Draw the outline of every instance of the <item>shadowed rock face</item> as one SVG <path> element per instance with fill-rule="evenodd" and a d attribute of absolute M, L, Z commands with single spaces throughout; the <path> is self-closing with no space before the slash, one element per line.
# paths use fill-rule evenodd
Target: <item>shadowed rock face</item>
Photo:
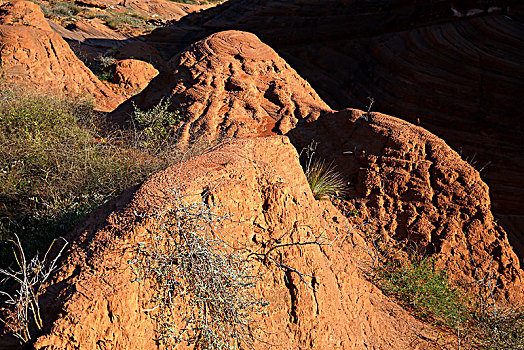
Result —
<path fill-rule="evenodd" d="M 201 38 L 215 31 L 233 29 L 249 31 L 273 48 L 303 76 L 332 108 L 339 109 L 350 107 L 366 108 L 369 95 L 375 99 L 373 110 L 397 116 L 423 127 L 441 137 L 480 171 L 490 187 L 494 211 L 511 232 L 511 241 L 524 257 L 524 216 L 524 186 L 524 148 L 521 141 L 524 137 L 522 112 L 524 93 L 524 24 L 517 19 L 522 17 L 522 5 L 517 1 L 448 1 L 412 3 L 408 2 L 376 1 L 362 3 L 350 1 L 256 1 L 232 0 L 223 5 L 200 14 L 191 16 L 172 26 L 155 32 L 146 40 L 172 55 L 193 40 Z"/>

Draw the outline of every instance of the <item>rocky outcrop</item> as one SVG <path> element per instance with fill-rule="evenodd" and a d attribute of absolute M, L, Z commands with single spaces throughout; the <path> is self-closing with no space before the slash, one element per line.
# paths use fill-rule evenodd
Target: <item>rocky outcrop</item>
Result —
<path fill-rule="evenodd" d="M 456 282 L 471 284 L 489 273 L 500 276 L 501 295 L 517 301 L 523 294 L 524 273 L 503 228 L 493 218 L 488 188 L 476 170 L 466 162 L 441 139 L 422 128 L 393 117 L 378 114 L 356 121 L 362 112 L 354 110 L 334 112 L 321 100 L 307 83 L 267 46 L 261 43 L 254 35 L 236 31 L 228 31 L 215 34 L 193 45 L 172 60 L 172 73 L 161 73 L 133 102 L 146 109 L 162 98 L 171 97 L 174 106 L 186 107 L 187 113 L 186 120 L 180 124 L 183 144 L 187 143 L 190 135 L 204 135 L 209 141 L 220 137 L 257 136 L 279 133 L 289 135 L 299 151 L 313 141 L 319 142 L 319 151 L 322 156 L 338 165 L 354 188 L 349 196 L 349 200 L 365 219 L 373 219 L 375 223 L 373 230 L 390 239 L 388 244 L 392 245 L 398 242 L 413 244 L 422 252 L 438 257 L 440 264 Z M 118 112 L 125 117 L 129 116 L 122 107 Z"/>
<path fill-rule="evenodd" d="M 67 94 L 71 96 L 92 96 L 99 109 L 108 111 L 114 109 L 123 99 L 115 94 L 103 84 L 98 79 L 76 56 L 65 41 L 49 27 L 39 6 L 31 2 L 21 1 L 6 2 L 0 6 L 0 63 L 3 83 L 12 84 L 20 84 L 36 90 L 42 90 Z"/>
<path fill-rule="evenodd" d="M 150 220 L 140 219 L 153 208 L 167 206 L 175 187 L 188 203 L 205 200 L 215 205 L 220 214 L 230 214 L 232 219 L 222 222 L 222 231 L 233 246 L 245 246 L 254 251 L 261 251 L 276 239 L 284 243 L 307 242 L 320 235 L 329 241 L 336 239 L 336 244 L 279 247 L 281 263 L 314 277 L 305 277 L 315 288 L 307 287 L 292 270 L 282 270 L 271 264 L 257 263 L 255 267 L 261 279 L 256 285 L 255 294 L 268 302 L 265 315 L 255 314 L 255 322 L 262 332 L 255 344 L 255 349 L 267 349 L 276 346 L 297 349 L 359 349 L 380 348 L 397 349 L 416 348 L 421 349 L 454 348 L 453 337 L 417 321 L 383 295 L 376 287 L 362 278 L 357 267 L 358 246 L 365 243 L 358 230 L 348 231 L 350 223 L 328 202 L 316 201 L 310 191 L 295 150 L 286 137 L 239 139 L 227 142 L 214 151 L 173 166 L 153 176 L 137 189 L 133 189 L 94 213 L 67 238 L 72 242 L 66 259 L 52 284 L 46 288 L 41 304 L 50 306 L 45 312 L 45 323 L 50 326 L 36 342 L 35 349 L 96 349 L 101 347 L 115 349 L 143 349 L 156 348 L 154 292 L 150 285 L 138 283 L 128 261 L 134 257 L 136 244 L 147 239 L 147 230 Z M 174 322 L 182 327 L 182 319 Z"/>
<path fill-rule="evenodd" d="M 210 140 L 225 136 L 230 137 L 261 136 L 276 133 L 284 134 L 293 128 L 300 119 L 316 119 L 322 111 L 330 110 L 305 80 L 300 77 L 293 69 L 268 46 L 264 44 L 253 34 L 235 31 L 225 31 L 211 36 L 194 44 L 170 61 L 168 70 L 161 73 L 140 95 L 125 104 L 113 113 L 113 119 L 123 123 L 128 116 L 134 102 L 143 109 L 149 109 L 163 98 L 170 98 L 173 108 L 183 110 L 185 120 L 179 127 L 181 135 L 181 143 L 187 143 L 190 137 L 201 135 Z"/>
<path fill-rule="evenodd" d="M 320 156 L 334 162 L 349 182 L 351 190 L 349 195 L 351 206 L 363 220 L 371 221 L 368 231 L 386 238 L 385 247 L 392 247 L 403 244 L 419 253 L 437 256 L 439 266 L 446 269 L 450 278 L 456 282 L 465 284 L 473 288 L 476 282 L 489 276 L 493 277 L 501 288 L 501 295 L 519 304 L 524 296 L 524 272 L 503 228 L 496 221 L 492 215 L 488 187 L 481 179 L 479 173 L 465 161 L 442 140 L 424 129 L 393 117 L 377 113 L 364 113 L 358 110 L 346 110 L 325 115 L 316 121 L 300 123 L 288 134 L 299 149 L 306 146 L 313 140 L 318 143 L 317 151 Z"/>
<path fill-rule="evenodd" d="M 159 29 L 146 38 L 150 45 L 156 45 L 174 56 L 187 45 L 214 32 L 232 29 L 252 32 L 278 52 L 299 74 L 310 82 L 315 90 L 332 108 L 339 109 L 350 107 L 365 109 L 369 96 L 375 99 L 373 110 L 397 116 L 423 127 L 442 138 L 480 171 L 490 187 L 494 211 L 514 234 L 512 241 L 516 246 L 524 247 L 523 187 L 524 179 L 523 125 L 518 113 L 523 108 L 522 97 L 524 72 L 522 66 L 524 28 L 521 21 L 522 6 L 519 1 L 425 1 L 421 2 L 393 1 L 325 1 L 263 0 L 257 1 L 231 0 L 219 7 L 185 18 L 169 27 Z M 520 255 L 524 260 L 524 248 L 519 248 Z"/>
<path fill-rule="evenodd" d="M 132 59 L 118 60 L 111 69 L 114 69 L 114 74 L 111 82 L 117 85 L 119 90 L 126 96 L 132 96 L 142 91 L 157 74 L 158 76 L 158 71 L 149 63 L 140 60 Z"/>

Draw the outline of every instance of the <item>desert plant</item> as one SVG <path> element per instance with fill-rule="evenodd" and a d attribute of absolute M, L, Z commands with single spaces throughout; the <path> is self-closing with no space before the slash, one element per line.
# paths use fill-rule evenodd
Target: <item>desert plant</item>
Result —
<path fill-rule="evenodd" d="M 44 284 L 48 279 L 57 266 L 57 262 L 66 246 L 68 245 L 66 240 L 57 255 L 52 260 L 48 258 L 49 253 L 54 243 L 53 242 L 41 260 L 37 255 L 29 261 L 27 259 L 19 239 L 18 235 L 15 234 L 16 241 L 11 241 L 15 246 L 14 254 L 19 270 L 16 271 L 10 268 L 6 269 L 0 269 L 0 275 L 4 276 L 3 283 L 12 280 L 18 286 L 14 292 L 0 291 L 0 295 L 6 298 L 5 302 L 8 306 L 6 319 L 0 319 L 14 336 L 24 343 L 31 339 L 30 324 L 34 323 L 39 330 L 44 326 L 40 315 L 40 311 L 38 299 L 43 290 Z"/>
<path fill-rule="evenodd" d="M 132 27 L 139 27 L 144 26 L 148 18 L 137 13 L 130 11 L 125 12 L 109 12 L 106 14 L 97 15 L 97 17 L 101 18 L 105 23 L 108 27 L 114 30 L 119 30 L 127 26 Z"/>
<path fill-rule="evenodd" d="M 417 255 L 413 255 L 407 262 L 401 263 L 389 262 L 379 270 L 380 285 L 385 293 L 393 296 L 402 303 L 414 310 L 415 314 L 424 319 L 431 319 L 441 324 L 454 328 L 460 323 L 464 323 L 467 320 L 465 302 L 460 291 L 450 285 L 445 271 L 436 268 L 434 259 Z"/>
<path fill-rule="evenodd" d="M 478 310 L 473 313 L 473 329 L 468 331 L 471 333 L 472 343 L 483 349 L 496 350 L 524 350 L 524 310 L 520 307 L 495 305 L 492 309 L 486 312 L 478 312 Z"/>
<path fill-rule="evenodd" d="M 315 159 L 308 166 L 306 170 L 306 176 L 310 187 L 313 193 L 315 199 L 319 200 L 324 199 L 332 199 L 341 196 L 345 193 L 346 184 L 341 174 L 335 171 L 335 167 L 332 163 L 328 164 L 325 160 Z"/>
<path fill-rule="evenodd" d="M 241 250 L 236 252 L 228 248 L 217 225 L 221 221 L 228 217 L 215 213 L 216 208 L 207 204 L 202 200 L 191 201 L 174 189 L 171 193 L 171 199 L 163 208 L 159 208 L 146 217 L 153 220 L 145 241 L 138 243 L 136 259 L 129 261 L 137 275 L 137 280 L 149 278 L 157 285 L 155 304 L 150 310 L 157 310 L 160 327 L 158 331 L 159 339 L 168 346 L 175 346 L 185 340 L 200 349 L 232 349 L 240 344 L 251 346 L 253 339 L 253 313 L 258 311 L 264 302 L 255 298 L 251 292 L 257 280 L 252 271 L 252 265 Z M 184 324 L 177 327 L 173 320 L 179 316 Z M 187 304 L 187 308 L 178 306 Z"/>
<path fill-rule="evenodd" d="M 166 99 L 162 99 L 152 108 L 148 110 L 141 110 L 135 104 L 134 107 L 133 119 L 136 129 L 141 132 L 134 134 L 138 137 L 135 141 L 138 147 L 162 147 L 162 145 L 173 144 L 176 138 L 174 131 L 174 127 L 182 120 L 182 114 L 177 110 L 171 111 L 172 104 L 170 98 Z"/>
<path fill-rule="evenodd" d="M 498 278 L 491 267 L 477 278 L 474 288 L 470 285 L 454 285 L 449 282 L 446 271 L 435 268 L 435 259 L 425 255 L 416 249 L 407 249 L 407 258 L 403 260 L 393 260 L 390 248 L 391 242 L 387 244 L 389 250 L 385 250 L 378 234 L 369 236 L 369 248 L 362 247 L 369 253 L 372 263 L 363 263 L 363 272 L 383 290 L 386 295 L 392 296 L 416 316 L 426 321 L 432 321 L 456 332 L 460 350 L 462 345 L 473 348 L 495 350 L 524 349 L 524 311 L 522 307 L 513 306 L 496 299 L 494 292 Z M 393 250 L 401 250 L 399 246 L 394 246 Z"/>
<path fill-rule="evenodd" d="M 342 197 L 345 193 L 347 187 L 343 177 L 340 173 L 335 170 L 335 166 L 331 163 L 328 164 L 326 161 L 321 159 L 316 156 L 316 149 L 318 145 L 314 140 L 309 145 L 302 150 L 299 156 L 300 158 L 304 157 L 304 170 L 310 189 L 311 189 L 315 199 L 319 200 L 324 199 L 334 199 L 338 197 Z"/>

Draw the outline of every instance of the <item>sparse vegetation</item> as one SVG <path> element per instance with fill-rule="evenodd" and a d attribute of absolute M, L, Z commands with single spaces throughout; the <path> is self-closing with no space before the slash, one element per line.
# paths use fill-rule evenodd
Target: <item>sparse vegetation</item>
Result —
<path fill-rule="evenodd" d="M 34 324 L 40 331 L 43 326 L 38 299 L 43 290 L 44 284 L 50 276 L 57 266 L 57 261 L 60 257 L 67 244 L 65 240 L 60 250 L 53 259 L 47 258 L 54 242 L 53 242 L 42 259 L 36 256 L 28 262 L 18 236 L 15 234 L 16 241 L 12 241 L 15 247 L 14 252 L 15 257 L 18 267 L 17 271 L 10 268 L 6 269 L 0 269 L 0 276 L 4 277 L 3 282 L 12 282 L 17 286 L 12 293 L 0 291 L 0 295 L 6 297 L 5 303 L 13 306 L 8 309 L 4 309 L 6 317 L 0 320 L 21 343 L 26 343 L 31 339 L 30 324 Z"/>
<path fill-rule="evenodd" d="M 445 272 L 436 268 L 434 259 L 420 256 L 421 255 L 414 255 L 405 263 L 396 263 L 392 262 L 388 263 L 379 270 L 379 284 L 385 293 L 393 296 L 415 312 L 415 314 L 424 319 L 432 319 L 436 322 L 452 328 L 456 327 L 458 323 L 464 323 L 466 320 L 466 313 L 464 301 L 460 292 L 449 284 L 447 276 Z"/>
<path fill-rule="evenodd" d="M 452 285 L 448 280 L 446 272 L 435 267 L 435 260 L 413 252 L 407 262 L 400 263 L 389 261 L 385 263 L 374 265 L 375 272 L 374 279 L 378 286 L 388 295 L 393 297 L 419 318 L 445 327 L 456 333 L 460 344 L 480 349 L 499 350 L 524 349 L 524 311 L 521 307 L 503 306 L 493 298 L 493 279 L 479 281 L 476 294 L 472 294 L 469 289 Z"/>
<path fill-rule="evenodd" d="M 108 27 L 114 30 L 118 30 L 123 28 L 127 26 L 134 27 L 145 27 L 146 25 L 147 17 L 141 15 L 137 13 L 130 11 L 124 12 L 109 12 L 104 14 L 100 14 L 95 16 L 102 19 Z"/>
<path fill-rule="evenodd" d="M 313 141 L 305 150 L 305 164 L 304 169 L 307 180 L 315 199 L 319 200 L 326 199 L 334 199 L 338 197 L 342 197 L 345 193 L 347 187 L 343 177 L 340 173 L 336 171 L 334 165 L 316 157 L 316 145 Z"/>
<path fill-rule="evenodd" d="M 140 139 L 136 140 L 138 146 L 147 148 L 156 147 L 162 147 L 162 145 L 173 144 L 173 139 L 177 137 L 177 136 L 173 128 L 183 119 L 179 111 L 170 111 L 171 101 L 169 97 L 168 99 L 161 99 L 158 104 L 149 110 L 143 111 L 134 106 L 134 118 L 135 126 L 140 132 Z"/>
<path fill-rule="evenodd" d="M 84 8 L 75 4 L 74 1 L 49 1 L 45 2 L 38 0 L 31 0 L 35 3 L 40 6 L 45 16 L 49 18 L 62 19 L 70 19 L 84 11 Z"/>
<path fill-rule="evenodd" d="M 345 193 L 346 184 L 341 174 L 335 171 L 334 165 L 326 163 L 325 160 L 315 159 L 308 167 L 306 171 L 308 182 L 316 200 L 327 199 L 333 199 L 341 196 Z"/>
<path fill-rule="evenodd" d="M 93 72 L 97 73 L 97 77 L 102 81 L 111 81 L 113 78 L 115 73 L 114 70 L 114 66 L 117 60 L 114 57 L 106 55 L 101 55 L 95 59 L 95 63 L 93 67 Z"/>
<path fill-rule="evenodd" d="M 181 158 L 180 152 L 173 152 L 173 145 L 136 141 L 151 138 L 155 135 L 142 136 L 142 130 L 114 131 L 102 122 L 102 117 L 94 111 L 92 103 L 87 100 L 77 99 L 73 100 L 26 92 L 13 88 L 0 90 L 0 239 L 4 242 L 13 238 L 15 232 L 27 246 L 29 255 L 34 255 L 36 251 L 44 251 L 53 239 L 66 233 L 80 220 L 97 206 L 117 195 L 126 188 L 144 180 L 148 175 L 164 168 Z M 4 243 L 0 249 L 1 265 L 5 266 L 12 262 L 11 252 Z"/>

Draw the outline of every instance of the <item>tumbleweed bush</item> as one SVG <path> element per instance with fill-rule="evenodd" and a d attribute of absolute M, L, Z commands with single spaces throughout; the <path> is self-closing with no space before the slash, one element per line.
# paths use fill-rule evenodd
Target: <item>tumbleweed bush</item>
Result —
<path fill-rule="evenodd" d="M 172 199 L 164 208 L 159 208 L 146 217 L 152 221 L 152 225 L 148 232 L 148 237 L 138 244 L 136 259 L 129 261 L 137 276 L 137 280 L 150 279 L 157 285 L 155 289 L 157 293 L 152 310 L 158 310 L 157 318 L 159 322 L 158 337 L 165 345 L 174 347 L 181 342 L 193 344 L 200 349 L 234 349 L 244 346 L 250 347 L 254 339 L 254 330 L 253 315 L 261 310 L 264 303 L 253 296 L 252 291 L 258 278 L 253 275 L 253 267 L 243 251 L 234 251 L 226 244 L 218 224 L 229 217 L 216 213 L 216 208 L 207 204 L 202 200 L 190 201 L 174 189 Z M 182 325 L 176 325 L 175 319 L 181 320 Z"/>

